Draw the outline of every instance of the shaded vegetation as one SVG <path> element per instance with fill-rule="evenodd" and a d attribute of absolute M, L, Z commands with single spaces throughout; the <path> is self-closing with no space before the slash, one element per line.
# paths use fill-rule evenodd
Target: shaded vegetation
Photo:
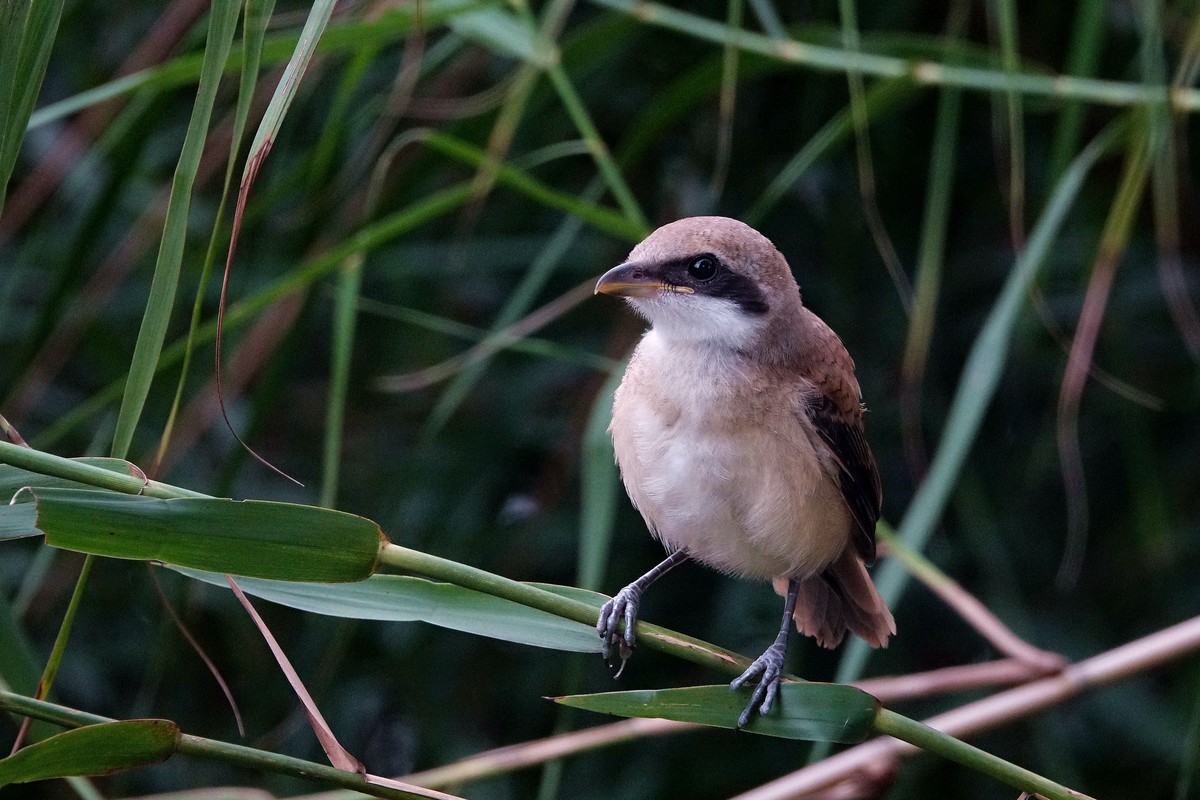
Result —
<path fill-rule="evenodd" d="M 614 376 L 643 325 L 615 301 L 590 298 L 590 284 L 652 226 L 684 215 L 718 213 L 753 221 L 789 258 L 808 304 L 839 332 L 855 359 L 869 409 L 868 434 L 884 479 L 884 516 L 933 561 L 1029 642 L 1077 661 L 1200 613 L 1200 424 L 1200 333 L 1194 115 L 1200 15 L 1195 3 L 953 4 L 949 9 L 920 3 L 696 4 L 683 12 L 614 0 L 534 6 L 457 0 L 337 7 L 245 204 L 225 314 L 222 375 L 225 410 L 236 433 L 303 487 L 270 472 L 236 442 L 215 403 L 214 329 L 237 189 L 250 144 L 310 9 L 281 2 L 264 29 L 260 73 L 240 19 L 226 64 L 216 56 L 208 3 L 69 3 L 61 13 L 34 117 L 17 150 L 7 123 L 0 165 L 15 164 L 0 217 L 0 411 L 33 447 L 66 456 L 110 456 L 128 432 L 128 458 L 155 479 L 210 495 L 325 504 L 374 519 L 395 543 L 514 578 L 612 592 L 656 561 L 661 551 L 621 493 L 604 431 Z M 258 604 L 343 743 L 377 774 L 403 774 L 598 721 L 543 696 L 716 683 L 723 675 L 644 647 L 615 685 L 597 656 L 532 648 L 414 623 L 341 620 Z M 322 761 L 321 751 L 267 648 L 229 592 L 135 562 L 99 559 L 92 570 L 51 699 L 108 717 L 166 717 L 188 733 L 232 741 L 239 735 L 219 687 L 164 610 L 160 589 L 232 687 L 252 746 Z M 981 747 L 1096 797 L 1195 797 L 1200 671 L 1195 655 L 974 738 Z M 810 745 L 709 729 L 643 739 L 449 789 L 469 797 L 729 797 L 805 765 Z M 792 672 L 817 681 L 922 671 L 995 658 L 991 645 L 887 557 L 875 571 L 891 570 L 898 637 L 866 662 L 861 647 L 830 653 L 794 641 Z M 0 543 L 0 682 L 29 695 L 57 634 L 82 558 L 23 539 Z M 746 654 L 761 650 L 778 620 L 770 588 L 684 566 L 646 600 L 645 619 Z M 319 790 L 313 783 L 178 759 L 98 781 L 106 797 L 236 783 L 283 795 Z M 1008 786 L 926 756 L 902 767 L 888 796 L 1013 797 Z M 212 119 L 194 121 L 195 186 L 187 209 L 166 210 L 205 59 L 214 78 Z M 147 309 L 169 314 L 162 354 L 139 371 L 132 354 Z M 150 293 L 162 242 L 180 253 L 175 298 Z M 901 713 L 918 719 L 983 695 L 983 690 L 895 703 Z M 129 372 L 150 379 L 144 410 L 121 412 Z M 13 798 L 77 796 L 60 781 L 7 789 Z M 720 41 L 730 15 L 752 33 L 737 49 Z M 995 340 L 989 326 L 1008 291 L 1013 312 Z M 6 95 L 33 68 L 0 73 Z M 243 143 L 223 189 L 233 130 Z M 952 408 L 975 400 L 979 428 Z M 0 717 L 5 750 L 20 722 Z M 191 350 L 185 345 L 194 298 L 198 324 Z M 961 381 L 969 365 L 998 382 Z M 815 47 L 780 50 L 785 35 Z M 938 462 L 959 441 L 964 460 Z M 1030 285 L 1010 282 L 1024 262 Z M 232 19 L 238 3 L 213 3 Z"/>

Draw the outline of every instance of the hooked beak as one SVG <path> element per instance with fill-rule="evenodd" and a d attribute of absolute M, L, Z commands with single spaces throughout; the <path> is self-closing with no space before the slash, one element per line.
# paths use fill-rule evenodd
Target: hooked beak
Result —
<path fill-rule="evenodd" d="M 689 294 L 695 293 L 692 288 L 668 283 L 661 279 L 654 268 L 632 263 L 625 263 L 612 268 L 602 276 L 597 283 L 594 291 L 595 295 L 602 293 L 615 296 L 652 298 L 662 292 L 669 292 Z"/>

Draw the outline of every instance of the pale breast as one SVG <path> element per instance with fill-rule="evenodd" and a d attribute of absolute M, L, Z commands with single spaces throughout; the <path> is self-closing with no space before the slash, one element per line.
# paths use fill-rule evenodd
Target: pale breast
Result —
<path fill-rule="evenodd" d="M 671 549 L 686 548 L 692 556 L 722 571 L 762 578 L 808 574 L 824 567 L 836 558 L 849 542 L 850 518 L 838 489 L 813 447 L 813 435 L 799 410 L 804 386 L 765 379 L 736 357 L 715 355 L 710 349 L 667 347 L 651 330 L 639 345 L 614 402 L 612 431 L 616 455 L 628 493 L 652 529 Z"/>

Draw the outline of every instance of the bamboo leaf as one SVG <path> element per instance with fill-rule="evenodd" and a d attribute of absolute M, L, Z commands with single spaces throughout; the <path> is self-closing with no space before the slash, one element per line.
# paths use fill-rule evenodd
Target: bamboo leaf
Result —
<path fill-rule="evenodd" d="M 27 3 L 7 2 L 0 11 L 0 210 L 2 210 L 8 182 L 14 169 L 26 127 L 39 93 L 58 28 L 64 3 L 60 0 L 36 0 Z"/>
<path fill-rule="evenodd" d="M 768 716 L 755 716 L 743 731 L 784 738 L 848 743 L 861 742 L 870 734 L 881 705 L 871 695 L 846 685 L 790 682 L 782 684 L 774 707 Z M 659 690 L 640 690 L 558 697 L 555 701 L 569 706 L 626 717 L 650 717 L 734 729 L 746 702 L 747 692 L 734 692 L 726 684 Z"/>
<path fill-rule="evenodd" d="M 0 541 L 39 535 L 39 532 L 36 528 L 36 512 L 31 503 L 12 503 L 0 507 Z"/>
<path fill-rule="evenodd" d="M 36 524 L 50 546 L 110 557 L 155 561 L 237 575 L 297 581 L 334 582 L 363 580 L 374 572 L 380 543 L 386 540 L 378 526 L 368 519 L 327 509 L 288 503 L 218 499 L 162 499 L 74 489 L 33 489 L 37 510 Z"/>
<path fill-rule="evenodd" d="M 175 723 L 167 720 L 143 719 L 94 724 L 61 733 L 26 747 L 0 761 L 0 786 L 70 776 L 106 775 L 120 770 L 162 762 L 174 753 L 180 740 L 180 732 Z"/>
<path fill-rule="evenodd" d="M 409 787 L 412 791 L 396 788 L 396 781 L 384 786 L 383 779 L 338 769 L 331 766 L 246 746 L 188 734 L 178 739 L 175 750 L 183 755 L 310 780 L 317 780 L 332 786 L 351 790 L 359 794 L 395 800 L 432 797 L 441 800 L 458 800 L 455 796 L 416 787 Z M 0 690 L 0 709 L 63 725 L 95 726 L 101 724 L 113 724 L 113 720 L 62 706 Z M 138 720 L 143 723 L 157 720 Z"/>
<path fill-rule="evenodd" d="M 156 370 L 174 303 L 185 246 L 192 188 L 197 174 L 217 91 L 229 52 L 236 25 L 238 4 L 230 0 L 214 3 L 199 88 L 173 181 L 166 219 L 148 299 L 132 360 L 114 436 L 112 454 L 121 458 L 127 454 Z"/>
<path fill-rule="evenodd" d="M 34 487 L 49 488 L 94 489 L 89 484 L 65 478 L 48 475 L 0 463 L 0 541 L 11 539 L 42 535 L 36 527 L 36 512 L 32 494 L 23 495 L 20 490 Z M 100 457 L 74 459 L 70 460 L 130 477 L 139 474 L 133 465 L 124 460 Z"/>
<path fill-rule="evenodd" d="M 531 646 L 576 652 L 600 652 L 600 641 L 593 627 L 491 595 L 454 585 L 409 576 L 374 575 L 363 582 L 341 584 L 314 584 L 240 578 L 237 583 L 246 593 L 282 605 L 317 614 L 354 619 L 399 622 L 419 621 L 450 629 Z M 222 574 L 175 568 L 181 573 L 191 578 L 219 586 L 227 586 Z M 552 591 L 572 588 L 540 586 Z M 607 598 L 597 594 L 597 606 Z"/>
<path fill-rule="evenodd" d="M 223 186 L 193 303 L 182 366 L 177 380 L 175 397 L 162 432 L 152 471 L 157 472 L 167 452 L 179 410 L 182 404 L 195 348 L 193 343 L 202 318 L 207 288 L 221 237 L 226 206 L 235 171 L 238 155 L 257 82 L 265 33 L 274 7 L 274 0 L 248 0 L 245 5 L 242 48 L 243 65 Z"/>
<path fill-rule="evenodd" d="M 250 155 L 243 173 L 243 185 L 253 181 L 253 177 L 273 144 L 298 89 L 300 81 L 305 73 L 333 11 L 334 0 L 319 0 L 313 4 L 289 62 L 265 112 L 249 149 Z"/>

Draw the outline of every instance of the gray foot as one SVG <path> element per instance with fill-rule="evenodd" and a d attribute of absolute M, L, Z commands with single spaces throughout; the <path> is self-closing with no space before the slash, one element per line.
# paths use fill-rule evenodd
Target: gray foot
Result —
<path fill-rule="evenodd" d="M 619 677 L 629 656 L 631 655 L 635 640 L 635 626 L 640 606 L 643 590 L 635 584 L 629 584 L 602 607 L 596 627 L 598 633 L 602 640 L 602 654 L 606 662 L 611 664 L 612 649 L 616 647 L 621 663 L 615 677 Z M 620 631 L 620 624 L 623 619 L 625 624 L 623 636 Z"/>
<path fill-rule="evenodd" d="M 758 683 L 753 690 L 750 701 L 740 716 L 737 725 L 739 729 L 745 726 L 756 711 L 761 716 L 769 713 L 777 695 L 783 672 L 786 643 L 777 641 L 752 663 L 748 669 L 730 684 L 731 689 L 737 690 L 747 682 L 757 679 Z"/>

